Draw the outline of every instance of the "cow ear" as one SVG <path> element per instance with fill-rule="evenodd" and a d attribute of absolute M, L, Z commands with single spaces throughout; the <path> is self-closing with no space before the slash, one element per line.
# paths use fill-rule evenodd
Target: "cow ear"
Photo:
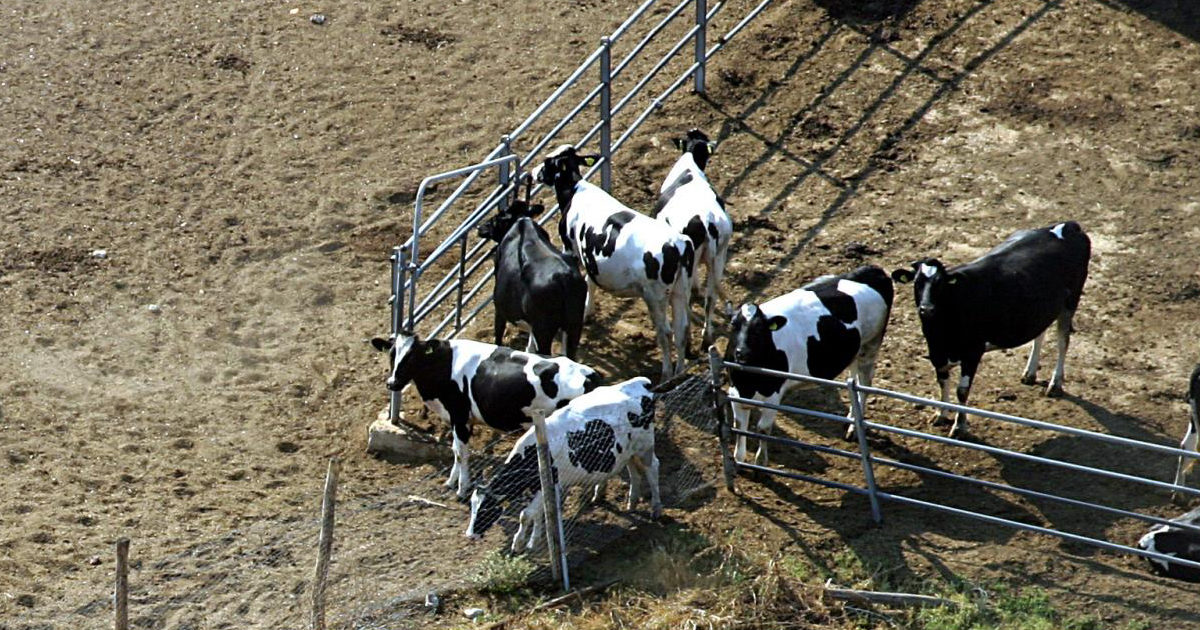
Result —
<path fill-rule="evenodd" d="M 394 344 L 391 340 L 376 337 L 370 340 L 371 345 L 377 350 L 382 352 L 386 352 L 390 351 Z"/>
<path fill-rule="evenodd" d="M 913 269 L 899 268 L 892 272 L 891 277 L 894 282 L 902 284 L 910 282 L 914 279 L 915 275 Z"/>
<path fill-rule="evenodd" d="M 545 209 L 544 204 L 533 204 L 528 207 L 527 216 L 532 217 L 540 215 Z"/>
<path fill-rule="evenodd" d="M 673 138 L 672 141 L 673 145 L 680 151 L 684 150 L 684 138 Z"/>
<path fill-rule="evenodd" d="M 783 327 L 788 321 L 786 317 L 777 315 L 772 317 L 768 320 L 768 329 L 771 331 L 776 331 Z"/>

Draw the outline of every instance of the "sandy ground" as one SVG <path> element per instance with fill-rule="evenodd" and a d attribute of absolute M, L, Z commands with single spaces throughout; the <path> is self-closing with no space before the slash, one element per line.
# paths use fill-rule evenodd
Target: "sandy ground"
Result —
<path fill-rule="evenodd" d="M 412 199 L 421 177 L 474 162 L 515 126 L 635 3 L 345 2 L 327 8 L 287 2 L 122 3 L 7 1 L 0 47 L 0 350 L 0 446 L 5 474 L 0 493 L 0 626 L 22 628 L 102 624 L 116 537 L 133 539 L 139 627 L 266 627 L 299 620 L 310 547 L 280 557 L 267 551 L 310 536 L 327 455 L 344 458 L 343 495 L 360 513 L 418 525 L 367 550 L 373 559 L 337 569 L 369 583 L 376 574 L 404 578 L 460 552 L 459 518 L 392 501 L 430 483 L 437 466 L 402 466 L 363 453 L 364 427 L 384 402 L 384 363 L 362 340 L 387 330 L 387 253 L 408 235 Z M 1200 124 L 1200 14 L 1187 3 L 1098 0 L 820 2 L 777 2 L 712 62 L 707 98 L 680 93 L 617 156 L 613 191 L 634 207 L 647 208 L 673 158 L 668 139 L 696 125 L 722 143 L 709 171 L 736 218 L 729 288 L 738 299 L 777 296 L 820 274 L 872 262 L 890 269 L 933 254 L 952 264 L 972 259 L 1015 230 L 1075 218 L 1091 235 L 1094 259 L 1068 362 L 1066 398 L 1053 400 L 1017 383 L 1024 351 L 988 355 L 971 400 L 982 407 L 1167 444 L 1183 434 L 1183 380 L 1199 358 Z M 869 527 L 861 501 L 801 483 L 746 481 L 740 493 L 669 508 L 669 517 L 715 537 L 731 528 L 765 532 L 762 542 L 822 559 L 844 547 L 916 576 L 1007 577 L 1043 587 L 1069 608 L 1094 611 L 1115 626 L 1143 618 L 1158 627 L 1200 626 L 1195 587 L 1147 578 L 1143 561 L 902 508 L 889 509 L 886 528 Z M 996 458 L 893 440 L 885 452 L 987 477 L 1164 515 L 1176 513 L 1161 493 Z M 888 489 L 1128 543 L 1143 525 L 887 472 L 880 479 Z M 657 356 L 642 304 L 603 297 L 581 358 L 615 376 L 657 373 Z M 976 440 L 1168 480 L 1175 462 L 1021 428 L 975 423 Z M 876 376 L 880 386 L 932 395 L 934 384 L 909 296 L 901 291 Z M 871 407 L 901 425 L 923 427 L 930 411 L 884 400 Z M 780 461 L 852 479 L 852 470 L 798 455 Z M 383 526 L 364 516 L 342 529 L 347 540 L 364 540 Z M 241 552 L 205 563 L 210 547 Z M 787 421 L 780 430 L 794 436 L 813 430 Z M 482 322 L 467 335 L 487 339 Z"/>

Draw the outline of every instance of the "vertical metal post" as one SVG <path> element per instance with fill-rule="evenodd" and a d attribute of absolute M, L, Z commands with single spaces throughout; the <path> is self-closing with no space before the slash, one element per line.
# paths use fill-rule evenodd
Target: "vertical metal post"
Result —
<path fill-rule="evenodd" d="M 462 332 L 462 322 L 463 300 L 466 269 L 466 256 L 467 232 L 460 237 L 460 255 L 455 317 L 455 336 Z"/>
<path fill-rule="evenodd" d="M 498 184 L 501 189 L 509 185 L 511 180 L 509 166 L 509 162 L 503 162 L 498 165 Z M 501 147 L 497 157 L 501 157 L 506 156 L 512 153 L 511 146 L 511 137 L 507 134 L 502 136 L 501 141 Z"/>
<path fill-rule="evenodd" d="M 115 630 L 128 630 L 129 626 L 128 613 L 128 554 L 130 542 L 128 538 L 124 537 L 116 540 L 116 579 L 114 597 L 114 605 L 115 613 L 114 626 Z"/>
<path fill-rule="evenodd" d="M 601 187 L 607 192 L 611 193 L 612 179 L 611 163 L 612 157 L 611 138 L 611 54 L 612 40 L 610 36 L 601 37 L 602 52 L 599 61 L 601 90 L 599 103 L 601 122 L 599 142 L 602 160 L 601 171 Z"/>
<path fill-rule="evenodd" d="M 557 483 L 553 476 L 552 464 L 546 432 L 544 417 L 539 413 L 534 413 L 534 422 L 539 470 L 547 545 L 553 579 L 563 582 L 565 591 L 569 585 L 563 560 L 563 554 L 561 518 Z"/>
<path fill-rule="evenodd" d="M 697 66 L 694 76 L 694 91 L 699 94 L 705 94 L 706 41 L 707 19 L 707 0 L 696 0 L 696 24 L 698 28 L 695 37 L 695 62 Z"/>
<path fill-rule="evenodd" d="M 398 246 L 393 249 L 390 259 L 392 266 L 391 280 L 392 284 L 392 295 L 390 300 L 392 308 L 391 337 L 393 341 L 400 335 L 404 314 L 405 256 L 402 248 Z M 389 421 L 395 424 L 401 410 L 401 391 L 389 391 L 389 406 L 388 413 Z"/>
<path fill-rule="evenodd" d="M 413 251 L 408 253 L 407 258 L 406 275 L 402 276 L 402 280 L 407 280 L 409 285 L 407 298 L 408 298 L 407 322 L 403 329 L 406 333 L 413 333 L 415 325 L 416 295 L 417 291 L 417 284 L 420 273 L 420 267 L 412 253 L 416 251 L 416 242 L 414 233 Z"/>
<path fill-rule="evenodd" d="M 718 423 L 718 430 L 719 446 L 721 454 L 724 479 L 727 490 L 733 491 L 736 472 L 736 464 L 730 451 L 731 439 L 727 418 L 725 412 L 728 402 L 722 385 L 723 361 L 714 344 L 709 346 L 709 385 L 712 398 L 713 411 Z"/>
<path fill-rule="evenodd" d="M 866 480 L 868 493 L 873 519 L 877 524 L 881 523 L 882 519 L 870 451 L 865 428 L 863 424 L 864 420 L 863 407 L 857 382 L 855 378 L 847 380 L 853 422 L 858 440 L 864 474 Z"/>

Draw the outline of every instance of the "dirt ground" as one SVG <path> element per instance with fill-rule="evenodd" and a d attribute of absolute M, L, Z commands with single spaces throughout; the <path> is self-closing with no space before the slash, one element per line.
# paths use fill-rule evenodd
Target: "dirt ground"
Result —
<path fill-rule="evenodd" d="M 412 198 L 421 177 L 478 161 L 545 96 L 637 2 L 338 2 L 336 6 L 223 0 L 190 3 L 9 0 L 0 45 L 0 351 L 0 452 L 0 628 L 98 626 L 113 573 L 112 543 L 132 536 L 136 570 L 166 558 L 196 557 L 208 543 L 315 517 L 326 457 L 344 458 L 342 496 L 363 501 L 430 473 L 365 455 L 365 427 L 384 403 L 384 363 L 363 340 L 387 331 L 387 254 L 408 235 Z M 697 125 L 721 143 L 709 171 L 736 221 L 729 286 L 738 299 L 767 299 L 818 275 L 872 262 L 890 269 L 932 254 L 956 264 L 982 253 L 1016 229 L 1078 219 L 1093 239 L 1091 272 L 1067 362 L 1066 398 L 1048 399 L 1017 383 L 1024 351 L 988 354 L 971 398 L 977 406 L 1170 445 L 1185 428 L 1184 379 L 1200 356 L 1200 182 L 1200 9 L 1173 0 L 777 1 L 710 64 L 707 97 L 679 93 L 615 158 L 614 193 L 635 207 L 647 208 L 672 159 L 669 137 Z M 1094 612 L 1116 628 L 1141 619 L 1157 627 L 1200 627 L 1197 587 L 1150 578 L 1142 560 L 905 508 L 887 507 L 887 526 L 870 528 L 861 500 L 802 483 L 744 481 L 739 496 L 722 492 L 702 506 L 668 506 L 668 517 L 716 537 L 733 529 L 764 532 L 761 543 L 823 559 L 845 547 L 912 576 L 1014 579 L 1044 588 L 1067 609 Z M 892 441 L 883 444 L 888 455 L 1161 515 L 1177 514 L 1163 493 L 978 454 Z M 1144 525 L 887 472 L 880 481 L 888 489 L 1129 544 Z M 582 360 L 614 376 L 657 373 L 657 357 L 643 305 L 605 296 L 585 338 Z M 1174 460 L 976 420 L 975 440 L 1169 481 Z M 875 384 L 928 396 L 935 390 L 910 298 L 900 291 Z M 239 605 L 235 593 L 219 606 L 224 625 L 275 627 L 279 611 Z M 273 574 L 228 564 L 221 570 L 242 573 L 255 597 L 294 588 Z M 870 409 L 908 427 L 924 427 L 930 411 L 879 400 Z M 140 617 L 139 627 L 217 627 L 198 596 L 193 619 Z M 454 554 L 461 537 L 397 541 L 432 558 Z M 204 594 L 203 578 L 181 573 L 173 587 Z M 280 560 L 299 581 L 311 568 L 305 556 Z M 779 460 L 815 471 L 822 461 L 784 454 Z M 368 537 L 375 527 L 365 520 L 344 538 Z M 782 423 L 786 435 L 811 431 L 798 423 Z"/>

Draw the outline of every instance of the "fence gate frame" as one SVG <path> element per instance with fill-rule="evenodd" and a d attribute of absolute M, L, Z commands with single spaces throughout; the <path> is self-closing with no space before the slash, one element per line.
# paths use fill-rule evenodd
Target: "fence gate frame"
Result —
<path fill-rule="evenodd" d="M 1191 459 L 1200 459 L 1200 454 L 1178 448 L 944 402 L 880 388 L 861 386 L 853 377 L 844 383 L 798 374 L 747 366 L 723 360 L 714 346 L 709 349 L 709 382 L 713 390 L 711 398 L 718 424 L 719 449 L 727 490 L 736 493 L 735 480 L 739 471 L 748 471 L 804 481 L 869 497 L 873 522 L 882 523 L 879 500 L 944 512 L 996 525 L 1048 535 L 1107 550 L 1199 569 L 1200 561 L 1190 560 L 1099 539 L 882 491 L 876 487 L 873 471 L 875 466 L 880 465 L 967 483 L 1020 496 L 1040 499 L 1159 525 L 1165 525 L 1200 533 L 1199 526 L 1113 507 L 875 456 L 870 449 L 866 431 L 878 431 L 1015 458 L 1021 460 L 1148 486 L 1200 497 L 1200 490 L 1161 481 L 960 440 L 866 420 L 857 394 L 870 394 L 989 419 L 1003 421 L 1107 443 Z M 846 390 L 850 395 L 851 418 L 782 404 L 777 405 L 729 395 L 722 386 L 725 369 L 805 382 L 822 387 Z M 859 452 L 855 452 L 757 432 L 732 426 L 726 415 L 731 403 L 823 419 L 853 426 L 857 429 Z M 749 437 L 802 450 L 862 461 L 865 488 L 779 468 L 735 461 L 732 451 L 734 437 Z"/>

